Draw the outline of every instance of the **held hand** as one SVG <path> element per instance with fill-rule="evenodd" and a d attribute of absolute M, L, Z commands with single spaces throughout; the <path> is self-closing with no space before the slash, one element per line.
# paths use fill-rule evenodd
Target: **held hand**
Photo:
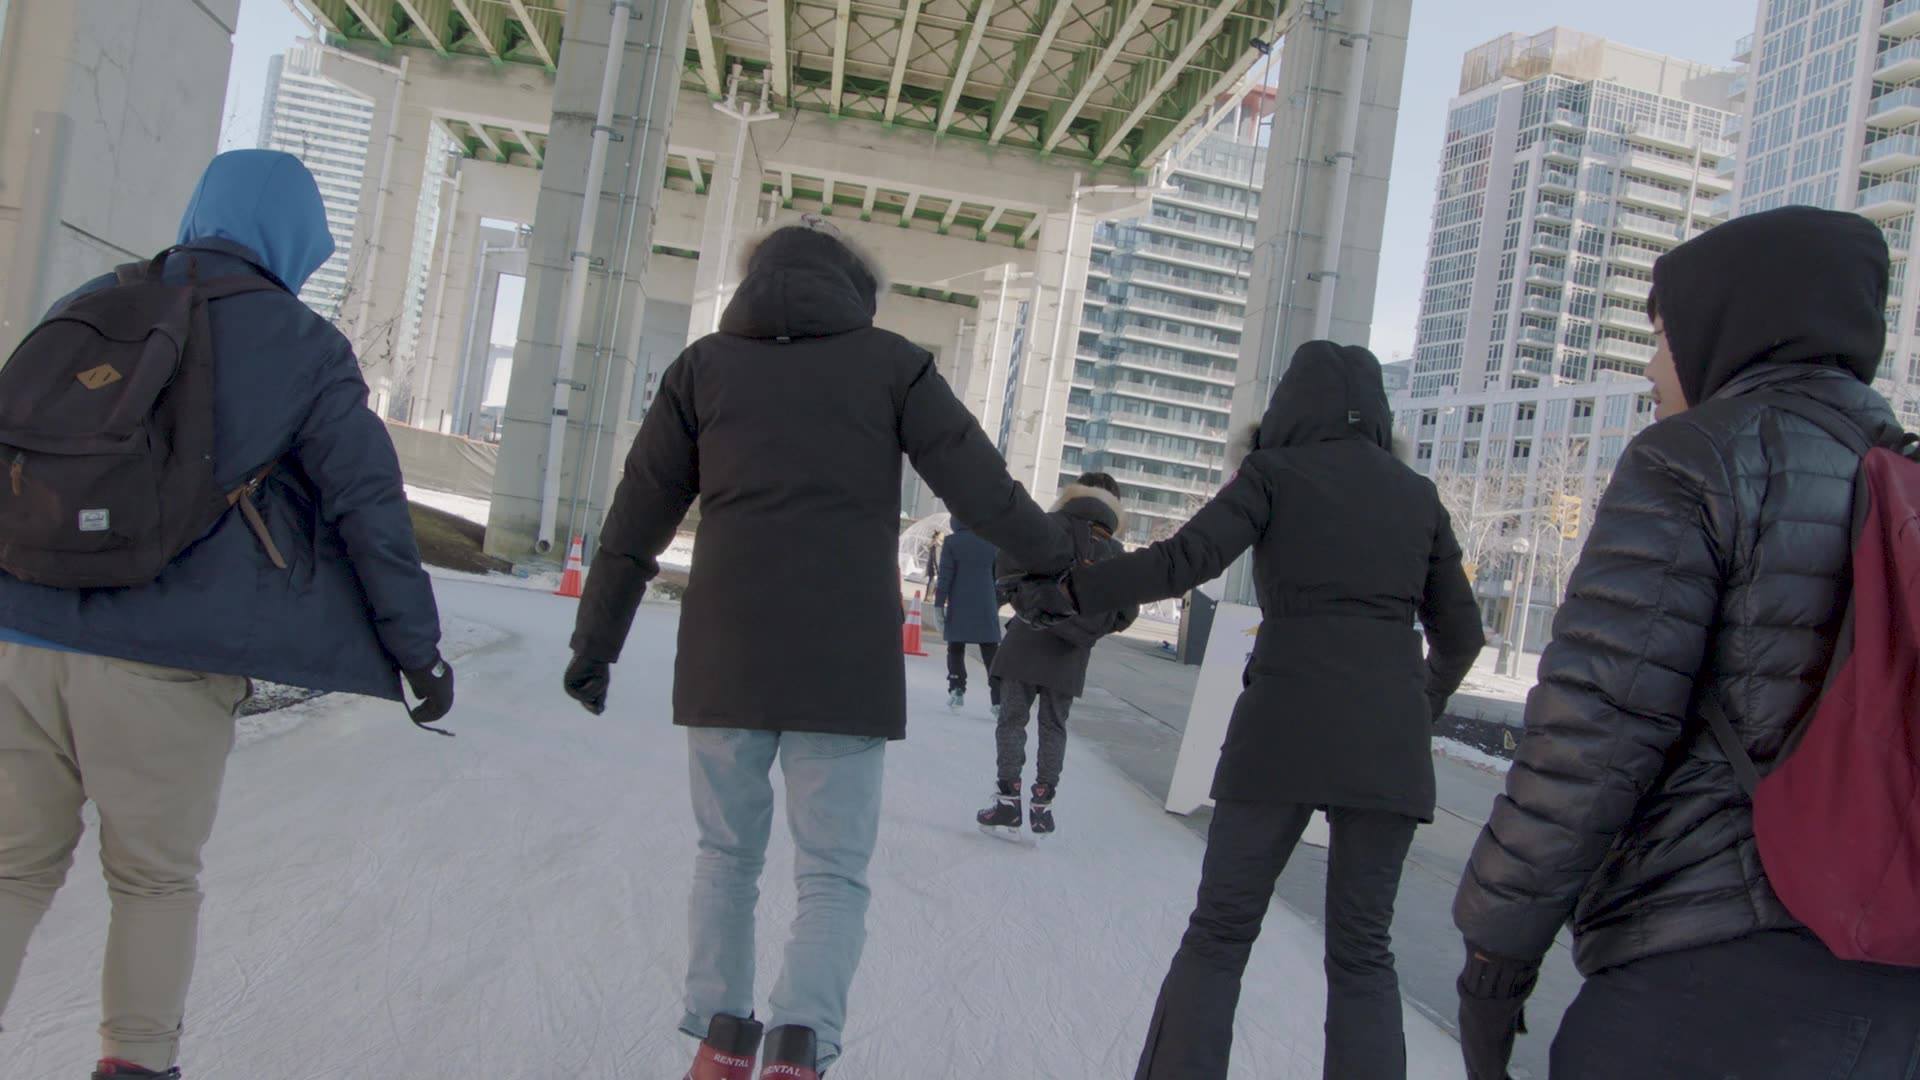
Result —
<path fill-rule="evenodd" d="M 1517 1035 L 1526 1032 L 1524 1004 L 1537 982 L 1539 964 L 1502 958 L 1469 944 L 1467 962 L 1457 984 L 1460 1000 L 1459 1015 L 1461 1043 L 1469 1080 L 1504 1080 Z"/>
<path fill-rule="evenodd" d="M 607 662 L 576 655 L 569 664 L 564 675 L 564 688 L 567 695 L 577 701 L 590 713 L 597 716 L 604 713 L 610 682 L 610 666 Z"/>
<path fill-rule="evenodd" d="M 1021 579 L 1014 586 L 1012 604 L 1019 618 L 1038 629 L 1044 629 L 1080 614 L 1070 590 L 1070 579 L 1066 574 L 1055 577 L 1029 577 Z"/>
<path fill-rule="evenodd" d="M 403 674 L 409 688 L 420 703 L 409 709 L 409 716 L 414 724 L 424 730 L 451 737 L 453 732 L 429 726 L 440 721 L 450 713 L 454 703 L 454 676 L 450 665 L 437 654 L 432 664 L 424 668 L 407 671 Z"/>

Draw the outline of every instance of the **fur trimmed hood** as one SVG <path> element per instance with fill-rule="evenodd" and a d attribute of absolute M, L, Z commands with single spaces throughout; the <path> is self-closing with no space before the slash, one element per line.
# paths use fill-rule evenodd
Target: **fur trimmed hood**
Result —
<path fill-rule="evenodd" d="M 1127 516 L 1119 498 L 1106 490 L 1085 485 L 1069 484 L 1062 488 L 1052 508 L 1052 512 L 1069 514 L 1101 525 L 1114 535 L 1119 535 L 1125 527 Z"/>

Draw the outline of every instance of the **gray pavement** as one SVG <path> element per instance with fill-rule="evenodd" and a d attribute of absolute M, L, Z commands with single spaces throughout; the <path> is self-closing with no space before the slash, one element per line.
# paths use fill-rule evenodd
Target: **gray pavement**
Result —
<path fill-rule="evenodd" d="M 1451 903 L 1471 848 L 1504 781 L 1500 775 L 1447 758 L 1436 757 L 1439 805 L 1435 822 L 1419 829 L 1402 880 L 1393 931 L 1403 993 L 1412 1004 L 1451 1031 L 1457 1031 L 1454 982 L 1463 958 L 1460 939 L 1451 919 Z M 1199 668 L 1179 665 L 1147 635 L 1107 640 L 1096 649 L 1088 681 L 1089 693 L 1076 705 L 1069 725 L 1075 741 L 1069 753 L 1099 752 L 1154 798 L 1165 799 Z M 1548 961 L 1527 1013 L 1533 1035 L 1523 1036 L 1515 1054 L 1513 1076 L 1546 1078 L 1548 1043 L 1580 982 L 1564 934 Z M 1326 851 L 1303 844 L 1278 882 L 1277 896 L 1284 904 L 1317 923 L 1324 923 Z M 1491 694 L 1484 700 L 1487 713 L 1510 712 L 1517 725 L 1519 705 Z M 1062 815 L 1062 830 L 1071 830 L 1071 756 Z M 1211 816 L 1204 811 L 1182 821 L 1197 832 L 1205 833 Z"/>

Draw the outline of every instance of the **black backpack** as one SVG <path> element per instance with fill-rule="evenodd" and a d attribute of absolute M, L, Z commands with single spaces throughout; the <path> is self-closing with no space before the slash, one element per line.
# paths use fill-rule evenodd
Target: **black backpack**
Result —
<path fill-rule="evenodd" d="M 231 508 L 239 507 L 277 567 L 286 568 L 251 497 L 273 466 L 267 465 L 236 490 L 220 490 L 214 477 L 214 367 L 207 304 L 225 297 L 280 288 L 262 277 L 241 275 L 173 285 L 160 277 L 171 248 L 149 262 L 119 266 L 116 284 L 82 295 L 55 310 L 24 339 L 0 371 L 0 570 L 24 582 L 65 589 L 136 586 L 150 583 L 184 550 L 205 536 Z"/>

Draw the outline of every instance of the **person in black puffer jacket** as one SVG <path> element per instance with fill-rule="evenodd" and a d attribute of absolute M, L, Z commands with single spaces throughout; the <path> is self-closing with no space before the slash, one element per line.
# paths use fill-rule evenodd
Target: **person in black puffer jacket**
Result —
<path fill-rule="evenodd" d="M 1215 803 L 1195 910 L 1159 994 L 1135 1080 L 1212 1080 L 1228 1075 L 1235 1009 L 1245 967 L 1281 874 L 1316 807 L 1329 811 L 1332 851 L 1327 886 L 1327 1010 L 1324 1076 L 1331 1080 L 1397 1080 L 1407 1073 L 1402 1004 L 1388 935 L 1401 871 L 1418 823 L 1433 821 L 1436 797 L 1430 722 L 1466 675 L 1484 644 L 1479 614 L 1448 515 L 1432 483 L 1391 455 L 1391 414 L 1379 363 L 1365 348 L 1315 340 L 1298 349 L 1272 397 L 1253 446 L 1232 481 L 1171 538 L 1143 550 L 1073 571 L 1061 581 L 1029 580 L 1015 599 L 1022 616 L 1037 622 L 1178 596 L 1219 575 L 1248 550 L 1262 618 L 1211 786 Z M 1430 649 L 1424 656 L 1416 620 L 1427 629 Z"/>
<path fill-rule="evenodd" d="M 1849 530 L 1856 455 L 1815 424 L 1771 403 L 1790 394 L 1842 410 L 1878 442 L 1897 429 L 1890 408 L 1868 385 L 1883 355 L 1889 252 L 1877 227 L 1855 215 L 1792 206 L 1735 220 L 1673 250 L 1655 264 L 1651 308 L 1660 347 L 1650 366 L 1661 420 L 1632 442 L 1607 489 L 1527 706 L 1526 734 L 1457 894 L 1455 916 L 1469 954 L 1460 982 L 1462 1039 L 1472 1080 L 1502 1078 L 1538 963 L 1571 917 L 1576 963 L 1588 980 L 1564 1019 L 1551 1056 L 1555 1080 L 1626 1077 L 1907 1077 L 1920 1057 L 1920 972 L 1840 961 L 1798 924 L 1770 889 L 1758 855 L 1749 802 L 1698 709 L 1708 695 L 1719 701 L 1763 772 L 1779 755 L 1790 729 L 1813 705 L 1834 649 L 1849 583 Z"/>

